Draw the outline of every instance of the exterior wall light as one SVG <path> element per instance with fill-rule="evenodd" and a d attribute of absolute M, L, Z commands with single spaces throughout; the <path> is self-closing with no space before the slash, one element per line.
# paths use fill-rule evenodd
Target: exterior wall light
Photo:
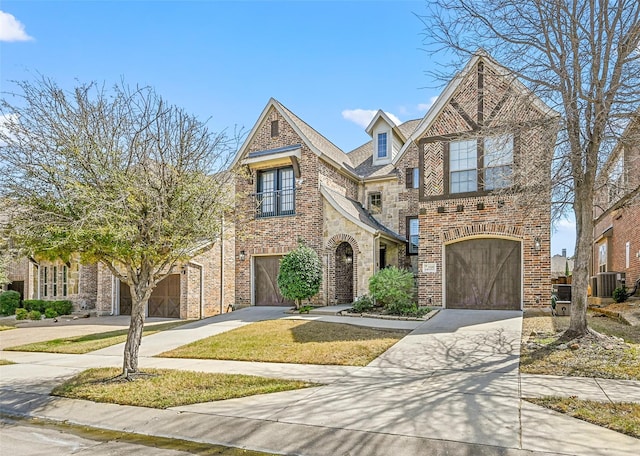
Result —
<path fill-rule="evenodd" d="M 239 259 L 240 261 L 244 261 L 246 257 L 246 254 L 244 250 L 241 250 L 239 254 Z"/>
<path fill-rule="evenodd" d="M 539 237 L 535 237 L 534 240 L 534 249 L 537 253 L 538 252 L 541 250 L 541 241 Z"/>

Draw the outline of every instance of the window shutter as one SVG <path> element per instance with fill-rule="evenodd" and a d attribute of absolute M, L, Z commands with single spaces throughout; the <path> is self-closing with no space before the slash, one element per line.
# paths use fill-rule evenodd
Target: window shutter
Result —
<path fill-rule="evenodd" d="M 413 168 L 407 168 L 406 171 L 406 188 L 413 188 Z"/>

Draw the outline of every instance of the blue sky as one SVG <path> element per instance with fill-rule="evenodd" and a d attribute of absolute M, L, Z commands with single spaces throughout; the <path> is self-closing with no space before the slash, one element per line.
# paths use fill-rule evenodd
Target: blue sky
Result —
<path fill-rule="evenodd" d="M 251 128 L 270 97 L 274 97 L 346 152 L 369 140 L 364 129 L 373 110 L 382 109 L 403 121 L 422 117 L 444 84 L 425 74 L 448 62 L 446 54 L 431 56 L 424 51 L 421 33 L 424 25 L 417 16 L 427 11 L 424 1 L 233 1 L 59 1 L 3 0 L 0 6 L 0 88 L 4 93 L 16 87 L 9 81 L 31 79 L 41 73 L 68 89 L 78 81 L 115 82 L 123 78 L 129 83 L 153 86 L 166 99 L 205 119 L 213 130 Z M 573 223 L 559 223 L 552 241 L 552 255 L 563 248 L 573 251 Z"/>

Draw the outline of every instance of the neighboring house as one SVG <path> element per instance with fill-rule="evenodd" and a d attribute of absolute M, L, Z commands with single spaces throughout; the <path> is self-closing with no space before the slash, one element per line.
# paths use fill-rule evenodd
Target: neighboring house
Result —
<path fill-rule="evenodd" d="M 129 315 L 131 311 L 131 298 L 128 286 L 122 283 L 102 264 L 83 264 L 76 255 L 69 262 L 44 260 L 22 257 L 11 263 L 7 274 L 11 282 L 4 288 L 21 292 L 22 299 L 69 300 L 74 303 L 74 310 L 94 312 L 98 315 Z M 151 295 L 146 313 L 150 317 L 159 317 L 193 319 L 203 318 L 227 312 L 234 303 L 235 284 L 234 231 L 233 226 L 227 226 L 224 235 L 225 241 L 212 243 L 210 248 L 175 268 L 174 272 L 160 282 Z"/>
<path fill-rule="evenodd" d="M 573 258 L 567 257 L 566 249 L 562 249 L 562 254 L 556 254 L 551 257 L 551 274 L 552 278 L 556 278 L 562 276 L 566 276 L 567 268 L 570 276 L 572 274 L 574 262 Z"/>
<path fill-rule="evenodd" d="M 640 278 L 640 195 L 637 190 L 640 185 L 640 111 L 631 120 L 620 141 L 605 163 L 599 176 L 599 187 L 594 208 L 595 223 L 593 237 L 593 259 L 592 270 L 593 274 L 613 272 L 626 274 L 626 286 L 632 286 L 634 282 Z M 605 296 L 598 292 L 599 298 Z"/>
<path fill-rule="evenodd" d="M 477 54 L 448 85 L 424 118 L 397 125 L 380 110 L 366 129 L 372 140 L 347 154 L 274 99 L 270 99 L 233 162 L 244 177 L 237 179 L 238 213 L 242 215 L 242 237 L 236 241 L 236 303 L 240 306 L 290 304 L 281 297 L 276 284 L 280 258 L 302 241 L 319 253 L 323 263 L 323 286 L 313 302 L 326 305 L 348 303 L 368 292 L 368 279 L 379 269 L 392 265 L 411 268 L 417 276 L 419 304 L 443 305 L 449 308 L 518 309 L 548 302 L 550 287 L 550 161 L 557 130 L 557 115 L 488 56 Z"/>
<path fill-rule="evenodd" d="M 9 279 L 13 281 L 5 288 L 19 291 L 24 299 L 61 300 L 71 300 L 76 311 L 93 311 L 100 315 L 129 315 L 131 311 L 131 299 L 128 286 L 116 279 L 106 267 L 100 264 L 83 264 L 75 258 L 68 262 L 58 261 L 37 261 L 33 259 L 22 258 L 11 264 L 9 271 Z M 195 319 L 207 317 L 227 312 L 234 301 L 234 278 L 233 241 L 226 241 L 221 249 L 219 242 L 212 245 L 210 249 L 196 256 L 186 263 L 174 268 L 175 273 L 169 275 L 159 283 L 152 293 L 146 314 L 150 317 L 184 318 Z"/>

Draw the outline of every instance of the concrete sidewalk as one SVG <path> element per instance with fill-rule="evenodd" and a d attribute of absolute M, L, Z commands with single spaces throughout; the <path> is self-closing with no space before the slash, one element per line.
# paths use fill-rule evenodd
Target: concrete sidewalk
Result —
<path fill-rule="evenodd" d="M 521 319 L 521 312 L 444 311 L 428 322 L 397 322 L 414 325 L 415 330 L 366 367 L 318 366 L 140 357 L 140 367 L 160 367 L 217 372 L 234 372 L 288 378 L 296 378 L 325 383 L 323 387 L 158 410 L 56 398 L 46 395 L 54 385 L 86 367 L 121 364 L 122 349 L 113 355 L 103 350 L 86 355 L 62 355 L 2 352 L 0 357 L 24 363 L 0 367 L 0 411 L 74 422 L 91 426 L 256 449 L 278 453 L 313 455 L 518 454 L 635 455 L 640 441 L 524 402 L 520 398 L 568 391 L 580 397 L 640 398 L 640 383 L 586 379 L 520 375 L 518 371 Z M 193 323 L 159 334 L 166 336 L 150 344 L 145 337 L 146 353 L 157 353 L 196 337 L 203 337 L 262 319 L 292 317 L 272 309 L 252 308 L 230 314 L 225 318 Z M 348 323 L 356 318 L 313 316 L 304 318 L 329 318 Z"/>

